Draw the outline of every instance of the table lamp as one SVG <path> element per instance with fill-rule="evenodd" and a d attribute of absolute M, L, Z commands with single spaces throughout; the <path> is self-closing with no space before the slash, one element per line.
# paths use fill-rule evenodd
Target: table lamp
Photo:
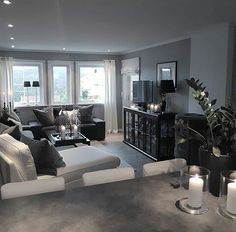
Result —
<path fill-rule="evenodd" d="M 38 93 L 37 91 L 38 87 L 40 87 L 39 81 L 33 81 L 32 87 L 37 87 L 35 88 L 36 90 L 36 106 L 37 104 L 37 99 L 38 95 L 37 97 Z"/>
<path fill-rule="evenodd" d="M 28 88 L 31 87 L 31 85 L 30 81 L 24 81 L 24 87 L 26 87 L 27 89 L 27 105 L 29 105 L 29 101 Z"/>
<path fill-rule="evenodd" d="M 166 104 L 167 106 L 166 99 L 166 94 L 169 93 L 174 93 L 175 91 L 174 83 L 173 80 L 161 80 L 160 87 L 160 93 L 162 100 L 161 106 L 161 110 L 163 113 L 166 109 Z"/>

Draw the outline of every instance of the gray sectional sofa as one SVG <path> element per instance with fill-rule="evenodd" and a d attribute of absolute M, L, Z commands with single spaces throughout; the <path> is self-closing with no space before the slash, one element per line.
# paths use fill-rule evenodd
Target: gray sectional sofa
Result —
<path fill-rule="evenodd" d="M 21 120 L 23 127 L 24 130 L 31 130 L 33 134 L 35 139 L 39 139 L 43 137 L 45 137 L 45 135 L 44 131 L 48 129 L 53 129 L 56 127 L 54 126 L 46 126 L 39 122 L 33 110 L 36 109 L 42 109 L 48 106 L 26 106 L 24 107 L 17 107 L 16 106 L 15 111 Z M 93 107 L 92 117 L 92 121 L 91 122 L 81 123 L 80 126 L 81 133 L 91 140 L 104 140 L 105 138 L 105 130 L 104 111 L 104 105 L 102 104 L 94 104 Z M 64 109 L 68 110 L 72 110 L 74 106 L 72 105 L 65 105 L 63 106 L 53 106 L 56 112 L 56 110 L 58 110 L 63 107 Z M 76 105 L 79 106 L 85 106 L 83 105 Z"/>
<path fill-rule="evenodd" d="M 46 182 L 42 182 L 41 188 L 44 183 L 53 185 L 55 183 L 54 179 L 58 177 L 63 177 L 65 181 L 66 188 L 81 186 L 81 180 L 83 173 L 85 173 L 104 169 L 117 168 L 120 164 L 120 159 L 112 154 L 108 152 L 101 150 L 91 146 L 83 146 L 69 149 L 65 150 L 59 152 L 67 166 L 58 168 L 56 176 L 46 175 L 37 175 L 35 166 L 33 158 L 28 146 L 21 142 L 16 140 L 8 134 L 2 134 L 0 137 L 0 177 L 2 184 L 10 183 L 21 182 L 27 183 L 28 180 L 31 186 L 28 186 L 29 188 L 33 186 L 31 181 L 36 182 L 47 179 L 50 180 Z"/>

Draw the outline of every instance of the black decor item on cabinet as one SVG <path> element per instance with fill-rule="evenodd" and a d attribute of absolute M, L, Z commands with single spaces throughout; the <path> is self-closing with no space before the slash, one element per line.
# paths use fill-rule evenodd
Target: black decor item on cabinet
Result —
<path fill-rule="evenodd" d="M 167 96 L 165 96 L 169 93 L 175 93 L 175 89 L 173 80 L 161 80 L 160 85 L 160 93 L 162 101 L 161 104 L 161 110 L 163 113 L 166 109 L 167 104 L 166 99 Z"/>
<path fill-rule="evenodd" d="M 175 113 L 162 113 L 156 114 L 148 113 L 144 111 L 137 110 L 126 107 L 124 107 L 124 143 L 128 144 L 142 153 L 156 161 L 170 159 L 174 158 L 175 135 L 174 133 Z"/>

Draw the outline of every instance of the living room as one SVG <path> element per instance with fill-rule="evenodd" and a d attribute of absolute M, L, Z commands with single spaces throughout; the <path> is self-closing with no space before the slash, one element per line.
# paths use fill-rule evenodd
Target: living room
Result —
<path fill-rule="evenodd" d="M 233 209 L 216 214 L 218 201 L 226 202 L 226 192 L 219 198 L 219 182 L 216 193 L 209 197 L 203 192 L 203 202 L 200 208 L 192 208 L 180 201 L 179 207 L 175 207 L 175 201 L 189 193 L 180 185 L 176 176 L 161 176 L 169 171 L 176 172 L 183 168 L 199 167 L 197 174 L 203 176 L 202 166 L 197 158 L 200 144 L 188 134 L 190 142 L 181 144 L 186 138 L 177 131 L 184 126 L 189 130 L 189 126 L 198 131 L 205 130 L 205 120 L 214 117 L 208 114 L 213 106 L 217 117 L 219 108 L 228 115 L 224 120 L 231 120 L 231 112 L 235 118 L 236 97 L 235 93 L 236 55 L 235 1 L 192 1 L 182 0 L 177 4 L 175 0 L 102 1 L 50 0 L 45 5 L 40 1 L 18 0 L 0 2 L 1 35 L 0 42 L 0 52 L 1 136 L 0 143 L 1 167 L 2 199 L 10 199 L 0 201 L 0 215 L 3 231 L 53 231 L 121 231 L 176 231 L 177 226 L 184 231 L 189 231 L 192 224 L 194 231 L 204 231 L 208 228 L 217 231 L 227 226 L 228 231 L 234 231 L 234 223 L 228 219 L 235 220 L 235 202 Z M 152 87 L 147 90 L 151 93 L 151 100 L 135 101 L 132 80 L 141 84 L 148 80 Z M 169 69 L 169 65 L 174 65 L 170 78 L 174 85 L 174 91 L 162 92 L 160 72 Z M 12 153 L 18 154 L 15 148 L 23 146 L 19 153 L 27 156 L 31 171 L 19 168 L 25 161 L 14 160 Z M 48 157 L 53 157 L 58 166 L 49 170 L 47 165 Z M 205 226 L 197 226 L 194 214 L 202 214 L 199 219 Z M 24 204 L 28 206 L 19 218 L 17 213 Z M 168 224 L 168 215 L 176 216 L 179 221 L 173 220 Z M 166 143 L 162 137 L 163 131 L 170 135 Z M 37 201 L 44 206 L 43 215 L 39 215 L 40 210 Z M 185 83 L 192 77 L 201 81 Z M 202 97 L 193 97 L 193 93 L 204 93 Z M 63 222 L 58 221 L 65 209 Z M 6 220 L 8 214 L 13 214 L 11 221 Z M 216 186 L 217 179 L 208 183 L 211 189 L 211 182 Z M 231 105 L 228 110 L 219 107 Z M 235 169 L 231 166 L 222 170 Z M 76 205 L 76 209 L 71 205 L 72 201 Z M 64 202 L 62 207 L 57 201 Z M 37 227 L 45 220 L 41 228 Z M 54 217 L 53 204 L 56 208 Z M 31 218 L 25 221 L 24 216 Z M 165 102 L 166 109 L 162 109 Z M 209 108 L 204 108 L 206 103 Z"/>

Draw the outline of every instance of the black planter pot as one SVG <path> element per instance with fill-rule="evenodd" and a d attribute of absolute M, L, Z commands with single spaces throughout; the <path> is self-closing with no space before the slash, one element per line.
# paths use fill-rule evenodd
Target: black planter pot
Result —
<path fill-rule="evenodd" d="M 230 156 L 223 156 L 217 157 L 210 152 L 211 151 L 206 150 L 202 147 L 200 147 L 199 150 L 199 160 L 200 166 L 202 166 L 209 169 L 211 171 L 210 176 L 209 190 L 211 194 L 217 197 L 219 196 L 220 184 L 220 175 L 221 171 L 225 170 L 229 170 L 234 169 L 234 161 L 232 157 Z"/>

